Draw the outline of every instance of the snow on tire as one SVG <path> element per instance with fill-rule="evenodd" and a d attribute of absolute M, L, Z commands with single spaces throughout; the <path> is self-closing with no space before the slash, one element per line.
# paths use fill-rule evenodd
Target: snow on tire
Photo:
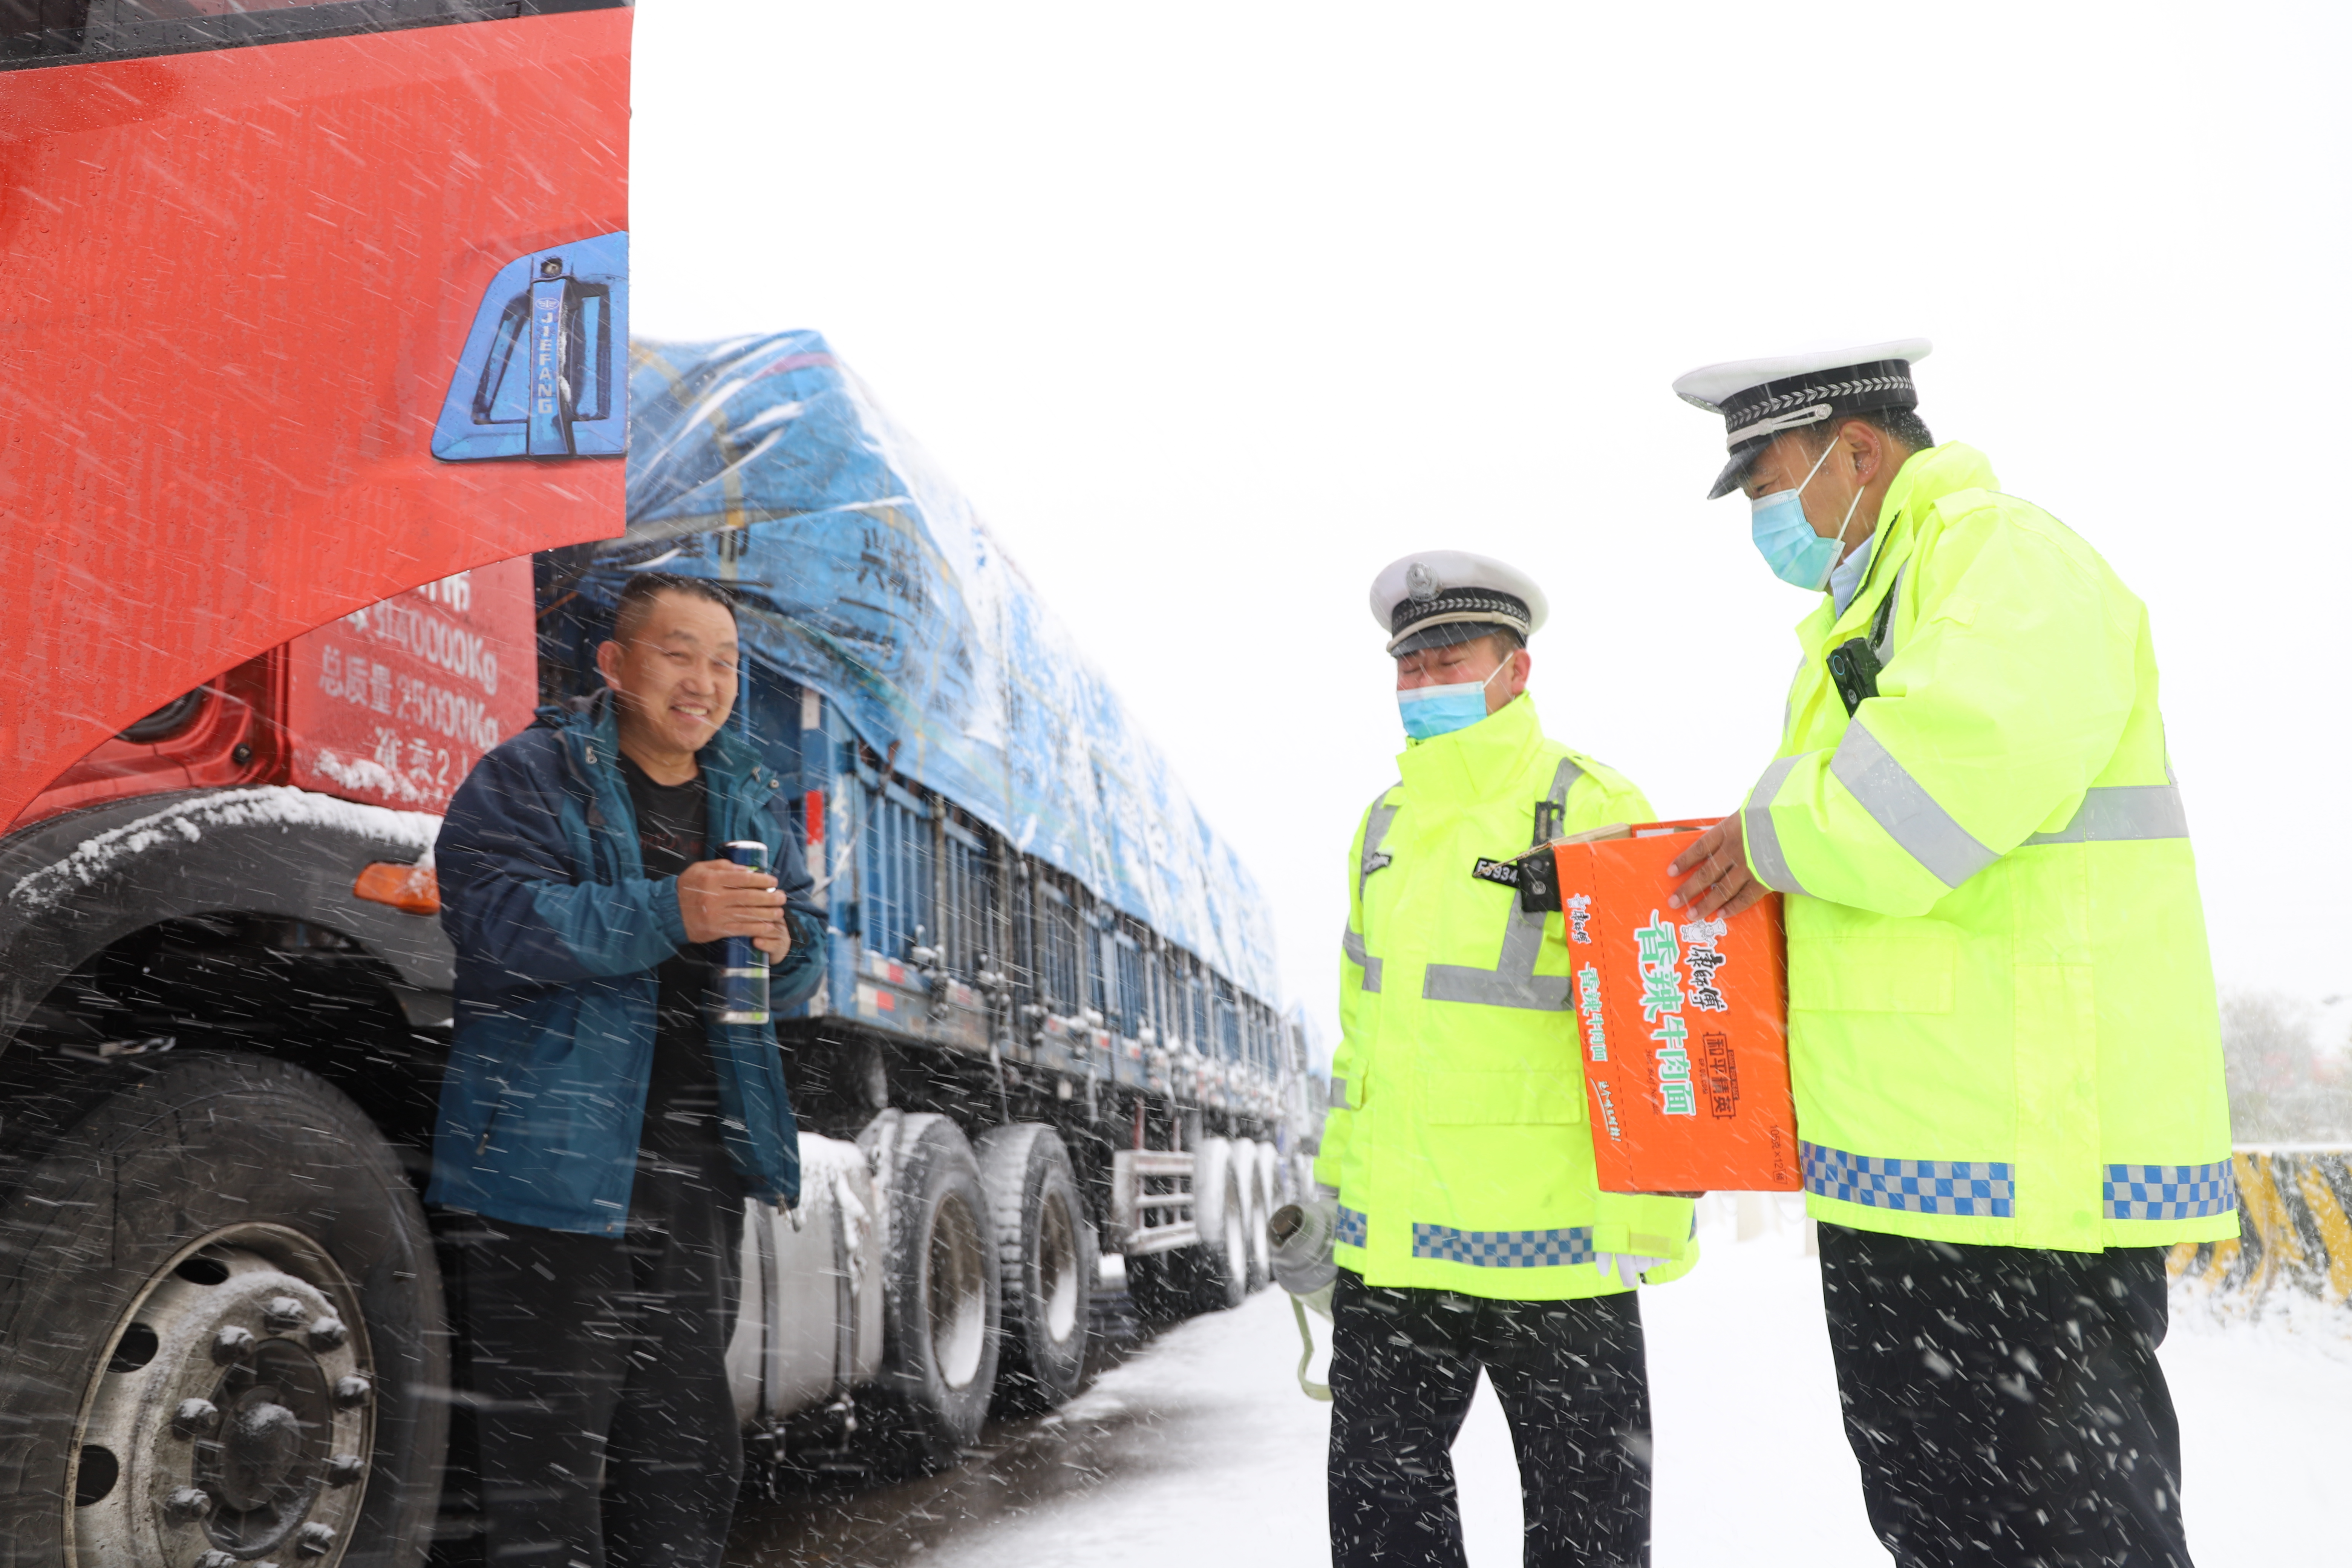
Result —
<path fill-rule="evenodd" d="M 976 1440 L 989 1409 L 995 1381 L 1001 1322 L 1001 1300 L 990 1205 L 971 1145 L 954 1123 L 937 1114 L 884 1114 L 859 1141 L 889 1184 L 884 1199 L 889 1215 L 884 1368 L 873 1390 L 874 1415 L 868 1433 L 877 1462 L 895 1474 L 938 1469 Z"/>
<path fill-rule="evenodd" d="M 1257 1177 L 1262 1196 L 1259 1224 L 1254 1238 L 1264 1246 L 1265 1262 L 1265 1283 L 1272 1282 L 1272 1240 L 1270 1227 L 1273 1214 L 1288 1200 L 1284 1189 L 1284 1161 L 1273 1142 L 1258 1142 Z"/>
<path fill-rule="evenodd" d="M 1055 1130 L 1036 1123 L 992 1128 L 980 1136 L 975 1150 L 991 1207 L 1002 1307 L 998 1386 L 1000 1402 L 1008 1409 L 1027 1412 L 1052 1408 L 1074 1394 L 1084 1372 L 1095 1261 L 1091 1238 L 1067 1151 Z"/>
<path fill-rule="evenodd" d="M 1235 1152 L 1248 1146 L 1213 1136 L 1203 1138 L 1196 1151 L 1192 1184 L 1194 1220 L 1201 1240 L 1187 1252 L 1196 1310 L 1212 1311 L 1239 1307 L 1249 1290 L 1248 1205 Z"/>
<path fill-rule="evenodd" d="M 1242 1195 L 1247 1262 L 1246 1290 L 1254 1295 L 1272 1279 L 1271 1241 L 1268 1226 L 1274 1205 L 1270 1200 L 1266 1159 L 1271 1146 L 1260 1142 L 1236 1139 L 1232 1145 L 1235 1178 Z"/>

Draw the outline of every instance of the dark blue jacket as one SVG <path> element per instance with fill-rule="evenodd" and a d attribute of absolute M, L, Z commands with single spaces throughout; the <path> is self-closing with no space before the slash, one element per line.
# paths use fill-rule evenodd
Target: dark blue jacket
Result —
<path fill-rule="evenodd" d="M 455 1045 L 441 1092 L 429 1201 L 488 1217 L 575 1233 L 619 1235 L 627 1215 L 656 1035 L 659 964 L 687 942 L 675 879 L 646 877 L 609 702 L 599 700 L 586 714 L 543 710 L 539 723 L 485 755 L 454 796 L 435 850 L 446 931 L 457 950 Z M 768 805 L 781 782 L 749 749 L 722 731 L 698 756 L 707 785 L 709 840 L 761 839 L 789 903 L 792 951 L 772 976 L 772 1006 L 786 1007 L 811 990 L 823 972 L 824 921 L 809 901 L 811 882 L 797 842 Z M 710 1025 L 727 1153 L 755 1197 L 796 1204 L 800 1177 L 795 1121 L 772 1026 Z"/>

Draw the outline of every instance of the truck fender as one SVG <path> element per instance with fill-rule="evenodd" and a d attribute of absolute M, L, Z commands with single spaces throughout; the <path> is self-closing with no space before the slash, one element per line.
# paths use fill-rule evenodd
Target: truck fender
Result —
<path fill-rule="evenodd" d="M 111 942 L 165 920 L 226 912 L 275 916 L 315 923 L 355 940 L 394 972 L 414 1022 L 446 1022 L 446 1002 L 439 1018 L 417 1017 L 452 987 L 454 955 L 436 917 L 408 913 L 354 896 L 353 882 L 372 861 L 414 864 L 429 851 L 441 822 L 436 816 L 361 805 L 286 785 L 165 793 L 115 801 L 52 817 L 0 839 L 0 1040 L 12 1037 L 58 981 Z"/>

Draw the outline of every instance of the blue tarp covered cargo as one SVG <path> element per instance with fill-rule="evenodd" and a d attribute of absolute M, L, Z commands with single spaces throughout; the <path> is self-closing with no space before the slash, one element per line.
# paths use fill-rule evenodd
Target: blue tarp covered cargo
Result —
<path fill-rule="evenodd" d="M 587 596 L 609 604 L 627 570 L 653 567 L 737 580 L 751 679 L 764 668 L 824 694 L 875 752 L 894 756 L 896 770 L 937 791 L 1265 1000 L 1278 997 L 1271 925 L 1254 879 L 1201 817 L 1161 756 L 970 506 L 815 334 L 803 331 L 698 344 L 635 343 L 626 535 L 580 584 Z"/>

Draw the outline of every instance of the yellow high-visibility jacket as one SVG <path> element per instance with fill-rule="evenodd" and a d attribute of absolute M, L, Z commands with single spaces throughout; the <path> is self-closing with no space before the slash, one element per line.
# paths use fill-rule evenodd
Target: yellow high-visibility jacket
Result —
<path fill-rule="evenodd" d="M 1797 629 L 1805 654 L 1790 692 L 1780 754 L 1751 791 L 1742 815 L 1751 870 L 1787 897 L 1791 1060 L 1810 1213 L 1845 1226 L 1947 1241 L 2076 1250 L 2223 1238 L 2239 1233 L 2214 984 L 2185 815 L 2168 760 L 2147 611 L 2090 545 L 2041 510 L 2000 492 L 1985 457 L 1949 443 L 1910 457 L 1886 496 L 1864 584 L 1841 616 L 1828 598 Z M 1878 690 L 1849 718 L 1824 659 L 1854 637 L 1875 647 Z"/>
<path fill-rule="evenodd" d="M 1540 801 L 1559 805 L 1564 831 L 1651 819 L 1648 803 L 1623 776 L 1545 737 L 1531 700 L 1523 696 L 1470 728 L 1410 745 L 1397 761 L 1402 776 L 1368 809 L 1349 852 L 1350 900 L 1341 973 L 1341 1032 L 1316 1177 L 1339 1191 L 1339 1262 L 1374 1285 L 1432 1288 L 1502 1300 L 1563 1300 L 1617 1292 L 1626 1287 L 1592 1266 L 1597 1253 L 1632 1253 L 1668 1259 L 1644 1276 L 1658 1283 L 1685 1272 L 1696 1257 L 1690 1201 L 1598 1193 L 1561 915 L 1522 913 L 1515 889 L 1492 879 L 1494 868 L 1531 847 Z"/>

